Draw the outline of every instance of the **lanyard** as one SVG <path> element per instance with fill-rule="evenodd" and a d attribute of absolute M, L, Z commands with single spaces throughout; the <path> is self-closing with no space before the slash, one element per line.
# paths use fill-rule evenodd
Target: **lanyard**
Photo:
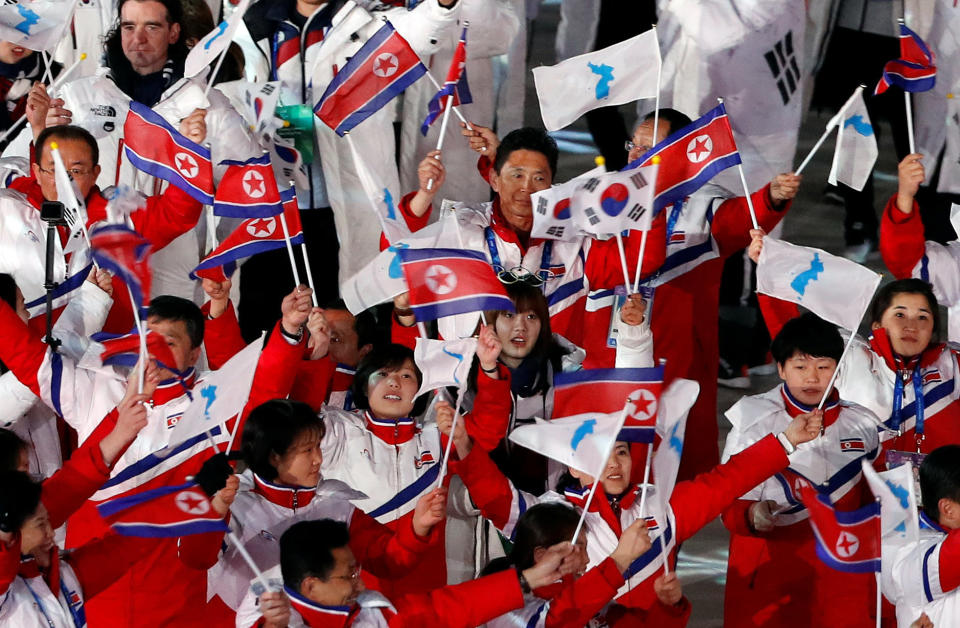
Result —
<path fill-rule="evenodd" d="M 914 390 L 915 402 L 915 432 L 918 437 L 918 443 L 923 439 L 924 429 L 924 397 L 921 377 L 919 363 L 913 370 L 911 378 Z M 892 414 L 892 427 L 900 433 L 902 420 L 902 406 L 904 387 L 904 378 L 897 372 L 894 390 Z"/>
<path fill-rule="evenodd" d="M 667 241 L 669 241 L 673 233 L 682 210 L 684 202 L 682 199 L 674 203 L 667 221 Z"/>
<path fill-rule="evenodd" d="M 507 269 L 502 264 L 498 251 L 496 237 L 492 228 L 488 226 L 484 230 L 485 237 L 490 254 L 491 259 L 491 263 L 496 273 Z M 541 277 L 545 279 L 548 275 L 552 253 L 553 240 L 544 240 L 541 258 L 540 271 Z"/>
<path fill-rule="evenodd" d="M 55 623 L 51 619 L 47 613 L 42 602 L 37 594 L 33 590 L 29 583 L 28 578 L 23 578 L 25 584 L 27 588 L 30 592 L 33 597 L 38 608 L 45 618 L 47 623 L 50 628 L 55 628 Z"/>

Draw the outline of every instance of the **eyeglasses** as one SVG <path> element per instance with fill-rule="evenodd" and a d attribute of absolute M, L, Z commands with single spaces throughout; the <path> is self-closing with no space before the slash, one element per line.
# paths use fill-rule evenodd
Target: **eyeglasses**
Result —
<path fill-rule="evenodd" d="M 535 273 L 532 273 L 522 266 L 516 266 L 510 269 L 505 269 L 500 266 L 494 265 L 493 268 L 500 282 L 504 284 L 509 285 L 522 282 L 534 287 L 542 286 L 550 277 L 549 271 L 545 270 L 540 270 Z"/>
<path fill-rule="evenodd" d="M 91 168 L 72 168 L 67 170 L 67 172 L 72 178 L 83 177 L 90 175 L 94 169 Z M 39 170 L 43 173 L 49 176 L 55 176 L 55 169 L 45 169 L 38 166 Z"/>
<path fill-rule="evenodd" d="M 639 149 L 640 152 L 646 152 L 650 150 L 649 146 L 635 144 L 631 140 L 627 140 L 624 144 L 624 148 L 628 153 L 635 149 Z"/>
<path fill-rule="evenodd" d="M 338 579 L 350 581 L 351 583 L 355 583 L 360 577 L 362 573 L 362 567 L 358 566 L 355 571 L 348 575 L 341 575 L 329 576 L 333 579 Z"/>

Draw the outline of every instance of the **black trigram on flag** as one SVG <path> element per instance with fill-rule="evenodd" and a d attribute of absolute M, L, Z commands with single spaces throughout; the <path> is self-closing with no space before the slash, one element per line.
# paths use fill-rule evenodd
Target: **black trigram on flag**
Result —
<path fill-rule="evenodd" d="M 771 50 L 767 51 L 764 56 L 775 80 L 784 104 L 787 105 L 799 86 L 801 74 L 797 61 L 792 40 L 792 31 L 788 31 L 782 40 L 778 41 Z"/>

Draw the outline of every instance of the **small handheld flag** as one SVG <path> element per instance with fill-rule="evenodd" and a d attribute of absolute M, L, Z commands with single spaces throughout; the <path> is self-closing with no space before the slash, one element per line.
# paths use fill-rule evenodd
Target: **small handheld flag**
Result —
<path fill-rule="evenodd" d="M 126 536 L 165 538 L 210 532 L 230 531 L 223 517 L 214 510 L 207 495 L 203 493 L 194 481 L 176 486 L 166 486 L 103 502 L 96 509 L 116 533 Z"/>
<path fill-rule="evenodd" d="M 150 294 L 151 274 L 149 259 L 152 245 L 132 228 L 122 224 L 108 224 L 93 228 L 90 233 L 90 239 L 94 261 L 102 268 L 108 270 L 123 281 L 128 287 L 137 306 L 142 308 L 146 303 Z"/>
<path fill-rule="evenodd" d="M 875 502 L 854 511 L 845 512 L 836 510 L 827 495 L 819 494 L 808 486 L 801 490 L 801 497 L 809 512 L 809 520 L 814 532 L 817 556 L 826 564 L 836 570 L 853 573 L 879 572 L 881 568 L 881 554 L 880 531 L 881 527 L 880 504 Z"/>
<path fill-rule="evenodd" d="M 904 24 L 899 23 L 900 57 L 885 63 L 882 76 L 875 89 L 874 95 L 883 93 L 892 85 L 898 86 L 907 92 L 917 92 L 928 91 L 934 87 L 936 78 L 935 56 L 928 46 L 918 35 Z"/>
<path fill-rule="evenodd" d="M 426 136 L 430 127 L 433 123 L 448 106 L 458 106 L 462 104 L 468 104 L 472 102 L 472 97 L 467 84 L 467 77 L 465 68 L 466 58 L 466 50 L 467 26 L 462 29 L 461 36 L 454 53 L 444 85 L 438 90 L 428 103 L 428 113 L 421 127 L 421 134 Z M 451 98 L 453 102 L 449 102 Z"/>
<path fill-rule="evenodd" d="M 243 161 L 225 160 L 220 163 L 228 167 L 218 186 L 213 203 L 214 215 L 244 218 L 265 218 L 282 214 L 282 203 L 268 152 L 259 156 Z"/>
<path fill-rule="evenodd" d="M 434 389 L 452 386 L 462 389 L 466 386 L 477 345 L 477 339 L 472 337 L 447 341 L 417 337 L 414 354 L 416 363 L 422 374 L 422 382 L 417 396 Z"/>

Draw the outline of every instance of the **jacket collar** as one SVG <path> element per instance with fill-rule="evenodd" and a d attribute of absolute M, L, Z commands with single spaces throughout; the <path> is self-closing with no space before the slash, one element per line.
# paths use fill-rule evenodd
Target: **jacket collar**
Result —
<path fill-rule="evenodd" d="M 192 399 L 191 389 L 195 383 L 196 378 L 196 374 L 193 367 L 189 367 L 181 376 L 161 381 L 158 385 L 151 399 L 155 405 L 161 405 L 179 397 L 185 393 Z"/>
<path fill-rule="evenodd" d="M 42 571 L 33 556 L 21 558 L 18 574 L 25 579 L 31 579 L 39 576 L 44 578 L 44 580 L 51 591 L 59 591 L 60 579 L 59 549 L 55 546 L 50 550 L 50 564 L 49 568 Z"/>
<path fill-rule="evenodd" d="M 284 586 L 284 591 L 290 600 L 292 608 L 299 613 L 306 625 L 312 628 L 341 628 L 352 625 L 360 609 L 359 605 L 345 606 L 325 606 L 312 601 L 304 597 L 289 587 Z"/>
<path fill-rule="evenodd" d="M 272 503 L 293 510 L 307 506 L 316 495 L 316 487 L 309 488 L 285 486 L 269 482 L 256 474 L 253 474 L 254 484 L 253 492 L 260 495 Z"/>
<path fill-rule="evenodd" d="M 368 430 L 375 436 L 386 443 L 392 445 L 398 445 L 406 442 L 412 439 L 418 433 L 418 427 L 413 419 L 409 417 L 404 417 L 397 419 L 383 419 L 374 417 L 370 411 L 365 411 L 364 414 Z"/>
<path fill-rule="evenodd" d="M 518 234 L 509 224 L 502 212 L 499 195 L 496 195 L 492 203 L 491 210 L 490 225 L 498 237 L 504 241 L 515 244 L 520 248 L 522 255 L 525 255 L 528 249 L 544 241 L 539 238 L 528 237 L 523 240 Z"/>
<path fill-rule="evenodd" d="M 619 538 L 622 531 L 619 517 L 615 515 L 610 501 L 613 497 L 607 495 L 605 499 L 599 499 L 595 494 L 588 511 L 598 513 Z M 564 489 L 564 496 L 570 503 L 582 510 L 586 503 L 591 487 L 579 487 L 573 486 Z M 619 498 L 621 511 L 632 507 L 641 491 L 641 486 L 633 485 Z M 602 492 L 602 486 L 598 486 L 598 492 Z"/>
<path fill-rule="evenodd" d="M 32 174 L 29 176 L 19 177 L 11 182 L 9 187 L 24 194 L 31 205 L 39 211 L 44 201 L 41 187 Z M 87 226 L 91 225 L 106 218 L 106 201 L 97 186 L 93 186 L 85 200 L 88 218 Z"/>
<path fill-rule="evenodd" d="M 889 337 L 885 329 L 880 328 L 873 331 L 869 339 L 870 348 L 882 358 L 887 366 L 896 373 L 914 370 L 919 363 L 921 370 L 933 364 L 940 356 L 947 347 L 944 343 L 931 344 L 920 355 L 907 360 L 894 353 Z"/>
<path fill-rule="evenodd" d="M 781 384 L 781 395 L 786 411 L 791 418 L 813 411 L 817 406 L 807 406 L 796 399 L 790 392 L 785 384 Z M 823 423 L 824 427 L 831 425 L 837 420 L 841 407 L 839 395 L 835 387 L 831 392 L 823 409 L 824 414 Z"/>

